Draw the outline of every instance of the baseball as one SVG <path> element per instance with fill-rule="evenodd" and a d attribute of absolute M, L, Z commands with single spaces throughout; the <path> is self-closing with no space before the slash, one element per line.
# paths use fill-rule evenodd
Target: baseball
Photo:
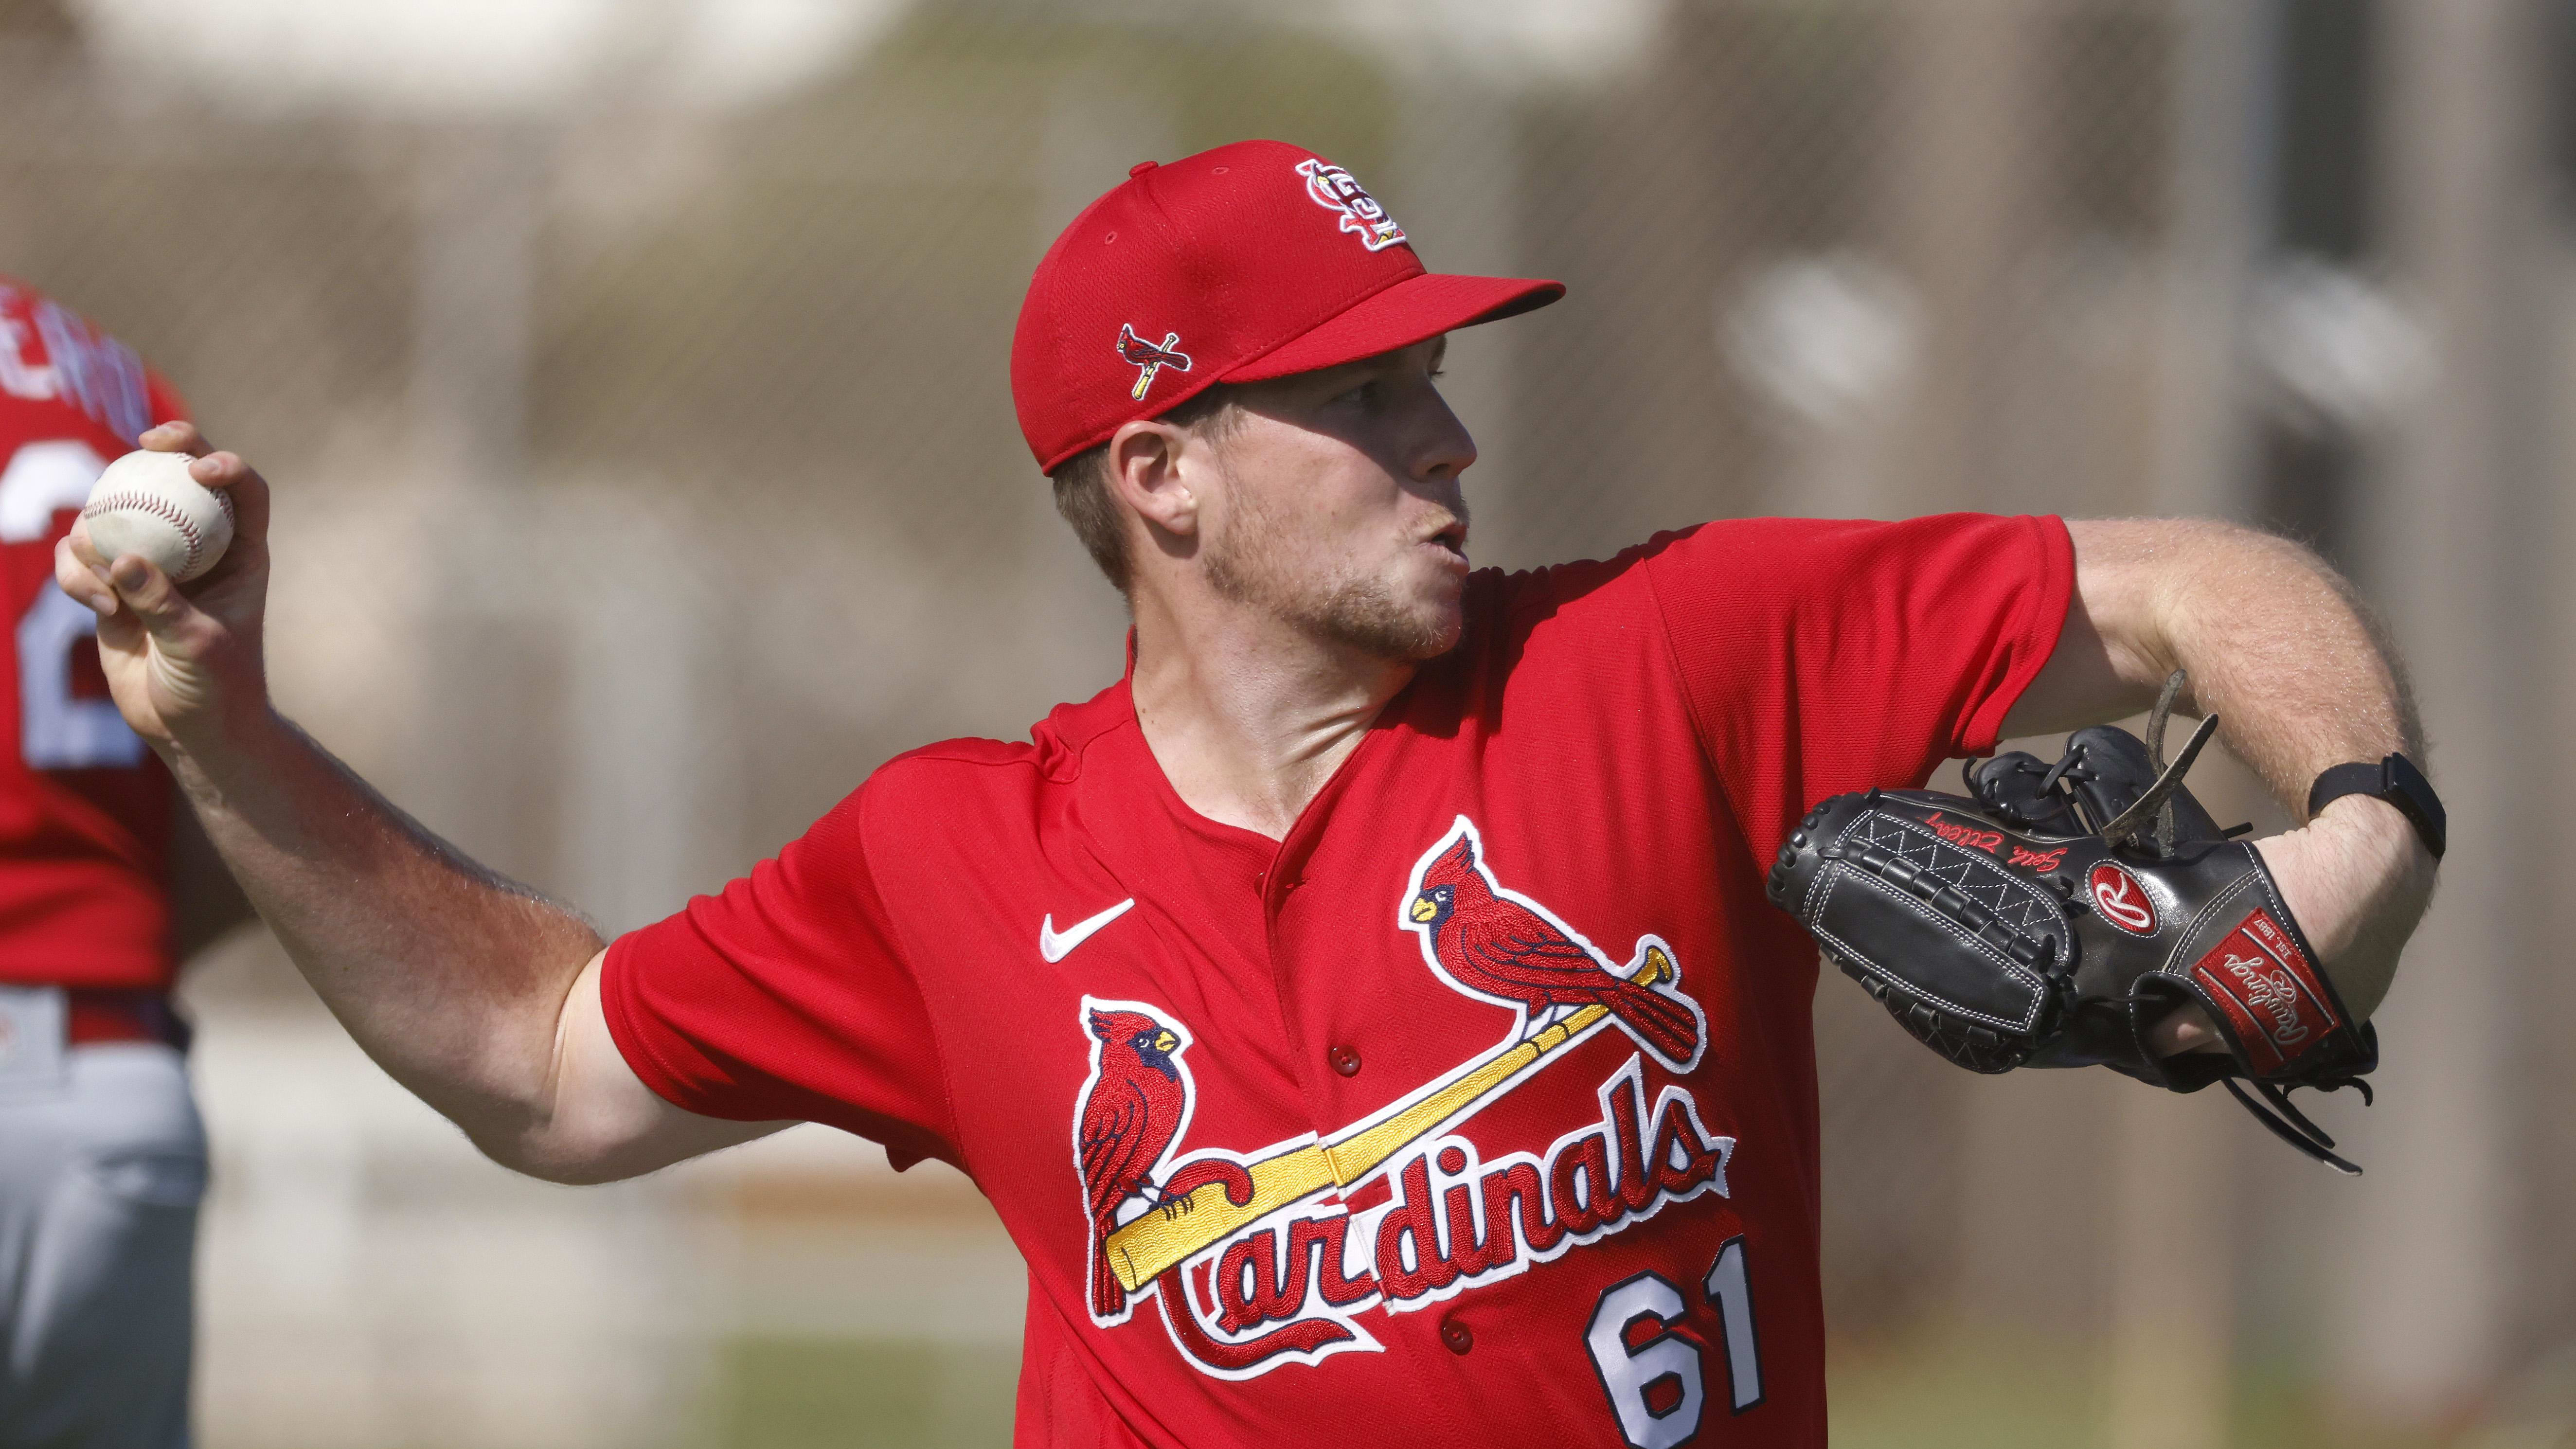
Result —
<path fill-rule="evenodd" d="M 143 556 L 178 583 L 204 575 L 222 557 L 234 535 L 234 505 L 228 495 L 205 487 L 189 476 L 190 457 L 180 453 L 145 450 L 128 453 L 106 466 L 93 486 L 82 512 L 93 547 L 109 561 L 129 553 Z"/>

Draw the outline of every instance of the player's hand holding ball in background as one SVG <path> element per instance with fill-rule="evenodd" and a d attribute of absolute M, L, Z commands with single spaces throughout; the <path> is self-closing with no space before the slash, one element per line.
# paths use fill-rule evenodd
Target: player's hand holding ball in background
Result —
<path fill-rule="evenodd" d="M 201 507 L 189 510 L 181 482 L 193 481 L 228 501 L 229 543 L 201 536 L 193 560 L 178 528 L 153 528 L 126 509 L 89 509 L 56 549 L 56 577 L 65 592 L 97 612 L 101 661 L 115 702 L 131 726 L 166 757 L 222 722 L 228 711 L 264 705 L 262 628 L 269 559 L 266 539 L 270 499 L 265 481 L 233 453 L 212 451 L 193 424 L 172 421 L 142 434 L 142 454 L 119 459 L 103 476 L 95 501 L 116 489 L 172 497 L 201 533 L 208 522 Z M 186 478 L 169 479 L 152 454 L 169 455 Z"/>

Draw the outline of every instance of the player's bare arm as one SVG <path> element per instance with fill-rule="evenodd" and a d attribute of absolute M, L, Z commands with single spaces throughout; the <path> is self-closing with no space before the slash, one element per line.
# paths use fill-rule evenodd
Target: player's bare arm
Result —
<path fill-rule="evenodd" d="M 97 614 L 102 662 L 120 712 L 168 763 L 213 847 L 319 995 L 373 1059 L 505 1165 L 557 1181 L 596 1181 L 628 1176 L 775 1130 L 783 1124 L 743 1124 L 696 1116 L 664 1102 L 634 1076 L 608 1036 L 596 989 L 602 941 L 578 915 L 475 865 L 403 814 L 274 709 L 265 685 L 262 642 L 268 570 L 269 487 L 239 456 L 211 451 L 193 426 L 180 422 L 144 435 L 146 448 L 197 455 L 191 476 L 233 498 L 237 535 L 220 563 L 184 589 L 139 555 L 103 560 L 77 526 L 56 553 L 58 583 Z"/>
<path fill-rule="evenodd" d="M 186 961 L 256 915 L 246 896 L 223 864 L 191 810 L 173 811 L 170 860 L 173 950 L 179 960 Z"/>
<path fill-rule="evenodd" d="M 2286 540 L 2206 520 L 2070 521 L 2077 586 L 2058 648 L 2004 722 L 2007 737 L 2056 732 L 2144 710 L 2173 669 L 2188 670 L 2187 710 L 2220 716 L 2220 736 L 2298 817 L 2311 781 L 2331 766 L 2403 752 L 2421 759 L 2420 726 L 2397 669 L 2336 576 L 2309 552 Z M 2406 817 L 2382 799 L 2346 795 L 2297 828 L 2257 843 L 2287 902 L 2319 951 L 2328 974 L 2358 1018 L 2368 1018 L 2386 994 L 2402 948 L 2430 901 L 2435 859 Z M 2196 1008 L 2164 1023 L 2165 1046 L 2183 1050 L 2215 1041 Z"/>

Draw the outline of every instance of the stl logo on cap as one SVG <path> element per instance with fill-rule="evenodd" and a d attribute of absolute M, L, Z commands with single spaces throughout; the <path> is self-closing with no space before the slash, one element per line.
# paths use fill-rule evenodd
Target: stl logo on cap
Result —
<path fill-rule="evenodd" d="M 1160 369 L 1168 366 L 1179 372 L 1190 372 L 1192 361 L 1189 356 L 1176 350 L 1180 341 L 1178 332 L 1168 332 L 1159 347 L 1137 336 L 1131 324 L 1122 324 L 1115 348 L 1125 362 L 1141 369 L 1130 394 L 1132 399 L 1142 402 Z"/>
<path fill-rule="evenodd" d="M 1339 213 L 1339 230 L 1358 234 L 1367 250 L 1374 252 L 1406 240 L 1404 231 L 1346 169 L 1318 158 L 1299 163 L 1294 170 L 1307 178 L 1307 194 L 1320 206 Z"/>

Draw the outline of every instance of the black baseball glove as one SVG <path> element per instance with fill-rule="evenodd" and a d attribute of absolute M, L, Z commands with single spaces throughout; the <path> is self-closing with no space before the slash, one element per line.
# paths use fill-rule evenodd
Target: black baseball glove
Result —
<path fill-rule="evenodd" d="M 2352 1020 L 2253 846 L 2229 839 L 2179 781 L 2216 724 L 2210 717 L 2169 769 L 2136 736 L 2107 725 L 2077 732 L 2054 767 L 2018 751 L 1972 765 L 1966 777 L 1976 799 L 1913 789 L 1842 794 L 1821 802 L 1789 837 L 1768 877 L 1768 896 L 1817 937 L 1826 958 L 1860 983 L 1913 1035 L 1959 1065 L 1990 1074 L 2024 1066 L 2102 1066 L 2183 1093 L 2220 1081 L 2276 1135 L 2345 1173 L 2360 1170 L 2333 1153 L 2334 1141 L 2289 1102 L 2285 1089 L 2359 1087 L 2378 1061 L 2375 1031 Z M 2161 1056 L 2147 1045 L 2151 1029 L 2189 1002 L 2204 1007 L 2229 1050 Z M 2171 684 L 2149 733 L 2159 739 Z"/>

